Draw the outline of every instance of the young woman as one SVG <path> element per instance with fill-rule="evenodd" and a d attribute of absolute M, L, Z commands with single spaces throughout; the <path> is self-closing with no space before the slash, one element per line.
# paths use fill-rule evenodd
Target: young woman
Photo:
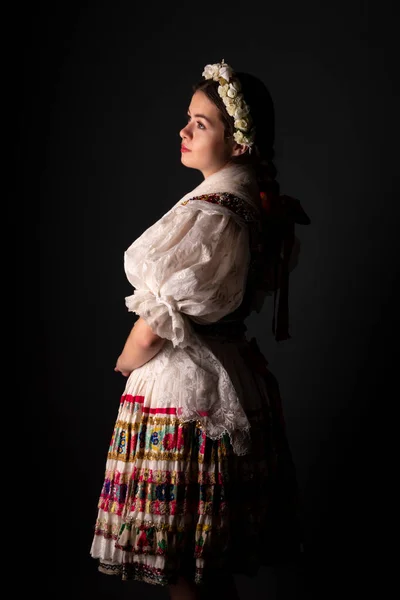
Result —
<path fill-rule="evenodd" d="M 297 200 L 279 194 L 274 164 L 274 112 L 271 97 L 262 82 L 249 74 L 235 73 L 225 61 L 204 67 L 203 78 L 194 88 L 185 127 L 180 132 L 182 165 L 201 171 L 205 180 L 181 199 L 129 247 L 125 254 L 125 272 L 135 291 L 126 300 L 127 308 L 138 316 L 114 369 L 127 377 L 109 450 L 91 553 L 102 572 L 169 587 L 171 598 L 196 598 L 200 589 L 223 589 L 225 597 L 235 598 L 234 573 L 256 574 L 260 565 L 298 558 L 302 547 L 297 512 L 297 485 L 282 416 L 278 385 L 254 339 L 247 340 L 245 320 L 252 311 L 259 312 L 267 295 L 272 295 L 278 308 L 273 322 L 276 340 L 288 339 L 288 261 L 294 244 L 294 222 L 309 222 Z"/>

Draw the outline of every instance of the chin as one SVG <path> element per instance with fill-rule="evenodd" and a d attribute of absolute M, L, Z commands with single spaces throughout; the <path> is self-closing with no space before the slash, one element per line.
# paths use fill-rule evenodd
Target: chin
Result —
<path fill-rule="evenodd" d="M 186 159 L 188 159 L 187 154 L 190 154 L 188 153 L 182 153 L 181 156 L 181 163 L 185 166 L 189 168 L 193 168 L 197 169 L 198 167 L 189 160 Z"/>

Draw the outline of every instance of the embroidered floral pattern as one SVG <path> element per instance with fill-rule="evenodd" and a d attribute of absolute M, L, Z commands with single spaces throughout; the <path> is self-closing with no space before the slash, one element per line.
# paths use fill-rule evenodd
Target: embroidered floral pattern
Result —
<path fill-rule="evenodd" d="M 229 555 L 225 551 L 230 547 L 232 527 L 236 528 L 235 542 L 238 546 L 237 554 L 244 560 L 242 551 L 246 547 L 250 557 L 263 543 L 267 552 L 276 541 L 275 533 L 279 538 L 280 516 L 276 508 L 281 496 L 271 495 L 270 480 L 276 472 L 283 457 L 282 450 L 282 423 L 279 418 L 279 402 L 248 413 L 253 433 L 253 448 L 251 454 L 240 457 L 233 454 L 228 435 L 214 441 L 209 439 L 198 422 L 181 424 L 175 417 L 161 418 L 148 415 L 145 422 L 139 421 L 139 431 L 135 431 L 134 423 L 127 427 L 121 439 L 119 428 L 122 422 L 116 424 L 115 440 L 125 439 L 124 449 L 125 457 L 111 453 L 99 503 L 99 514 L 96 522 L 94 548 L 99 544 L 112 544 L 115 549 L 107 552 L 120 552 L 120 565 L 112 565 L 101 559 L 99 569 L 104 572 L 118 574 L 124 579 L 132 578 L 149 583 L 166 585 L 175 568 L 174 557 L 191 552 L 195 561 L 195 579 L 199 584 L 204 578 L 208 563 L 217 564 Z M 160 468 L 159 454 L 147 455 L 146 463 L 126 460 L 132 439 L 140 440 L 140 431 L 144 431 L 145 447 L 167 446 L 169 454 L 181 457 L 173 462 L 165 461 L 165 468 Z M 137 555 L 162 557 L 166 561 L 162 568 L 151 563 L 132 563 L 132 557 Z M 277 521 L 269 534 L 270 518 Z M 255 359 L 250 345 L 248 361 Z M 133 445 L 138 453 L 137 442 Z"/>
<path fill-rule="evenodd" d="M 254 208 L 246 201 L 230 193 L 211 193 L 209 194 L 203 194 L 184 201 L 180 204 L 185 205 L 192 200 L 201 200 L 216 204 L 218 204 L 227 208 L 242 218 L 245 222 L 251 222 L 258 221 L 259 217 L 256 208 Z"/>

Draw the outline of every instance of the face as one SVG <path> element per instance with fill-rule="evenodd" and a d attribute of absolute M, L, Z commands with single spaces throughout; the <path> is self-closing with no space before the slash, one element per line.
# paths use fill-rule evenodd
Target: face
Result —
<path fill-rule="evenodd" d="M 181 162 L 187 167 L 200 170 L 205 178 L 218 171 L 229 163 L 232 157 L 241 154 L 245 151 L 245 146 L 238 144 L 231 139 L 225 139 L 225 131 L 219 110 L 216 106 L 202 91 L 197 90 L 192 97 L 188 112 L 188 124 L 179 132 L 182 139 L 181 152 Z"/>

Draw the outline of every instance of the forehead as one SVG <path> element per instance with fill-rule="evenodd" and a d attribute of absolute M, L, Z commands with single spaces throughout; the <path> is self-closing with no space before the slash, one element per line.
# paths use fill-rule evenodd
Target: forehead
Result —
<path fill-rule="evenodd" d="M 189 106 L 189 110 L 191 114 L 202 114 L 208 117 L 213 121 L 220 120 L 220 111 L 212 101 L 208 98 L 204 92 L 197 90 L 193 95 Z"/>

